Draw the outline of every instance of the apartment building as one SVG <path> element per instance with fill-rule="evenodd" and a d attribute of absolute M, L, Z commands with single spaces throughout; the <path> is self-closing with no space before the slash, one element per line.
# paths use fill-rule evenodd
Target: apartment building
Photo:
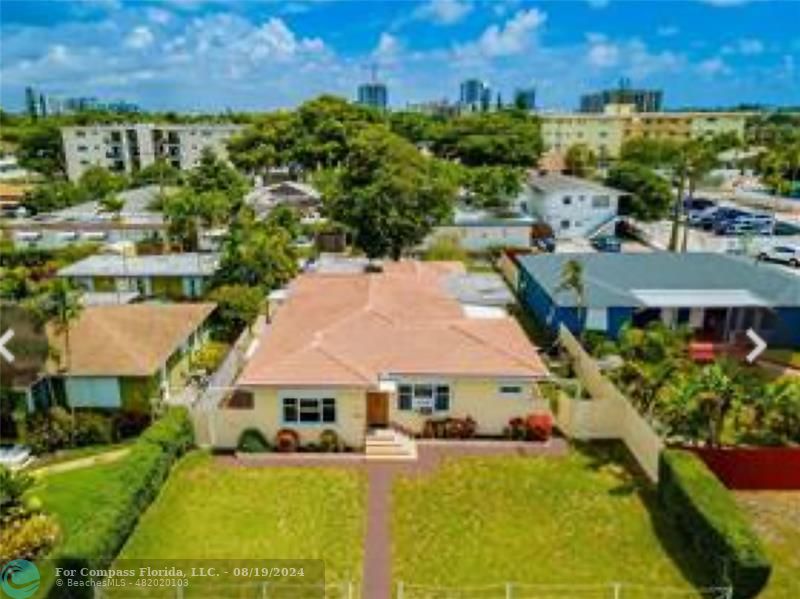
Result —
<path fill-rule="evenodd" d="M 570 146 L 582 143 L 587 145 L 602 158 L 617 157 L 625 140 L 637 137 L 683 141 L 695 138 L 708 137 L 731 132 L 743 138 L 748 112 L 636 112 L 633 105 L 620 105 L 607 105 L 604 113 L 544 113 L 540 115 L 542 126 L 542 135 L 545 148 L 565 152 Z"/>
<path fill-rule="evenodd" d="M 179 169 L 189 169 L 197 164 L 204 149 L 209 147 L 220 156 L 226 156 L 226 142 L 233 135 L 241 130 L 242 126 L 230 124 L 189 124 L 185 125 L 136 123 L 132 124 L 98 125 L 62 128 L 62 136 L 68 176 L 71 180 L 77 180 L 89 166 L 98 165 L 117 172 L 132 173 L 153 163 L 156 159 L 163 158 Z"/>

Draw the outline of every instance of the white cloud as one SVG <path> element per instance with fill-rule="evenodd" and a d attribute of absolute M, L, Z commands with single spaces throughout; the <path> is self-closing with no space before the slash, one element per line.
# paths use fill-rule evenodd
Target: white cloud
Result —
<path fill-rule="evenodd" d="M 473 7 L 470 2 L 463 0 L 429 0 L 429 2 L 417 8 L 414 12 L 414 17 L 423 20 L 428 20 L 441 25 L 451 25 L 459 22 L 471 12 Z"/>
<path fill-rule="evenodd" d="M 148 27 L 144 26 L 137 26 L 129 33 L 125 40 L 124 45 L 129 48 L 134 49 L 143 49 L 152 45 L 155 40 L 155 37 Z"/>
<path fill-rule="evenodd" d="M 155 24 L 162 25 L 169 23 L 172 17 L 171 13 L 165 10 L 158 8 L 151 8 L 146 9 L 146 14 L 149 21 Z"/>
<path fill-rule="evenodd" d="M 605 68 L 616 66 L 618 64 L 620 56 L 620 50 L 617 44 L 607 41 L 605 36 L 592 34 L 588 36 L 589 42 L 589 48 L 587 54 L 587 60 L 589 64 L 596 67 Z"/>
<path fill-rule="evenodd" d="M 700 74 L 711 77 L 718 75 L 729 74 L 730 69 L 726 63 L 719 57 L 716 57 L 707 59 L 701 62 L 697 65 L 696 69 Z"/>
<path fill-rule="evenodd" d="M 493 24 L 486 28 L 478 40 L 474 43 L 460 47 L 459 52 L 462 56 L 476 55 L 486 58 L 491 58 L 516 55 L 528 48 L 532 42 L 534 33 L 547 21 L 547 14 L 533 7 L 533 9 L 519 11 L 502 25 Z"/>
<path fill-rule="evenodd" d="M 600 9 L 604 8 L 608 6 L 611 0 L 587 0 L 587 2 L 591 8 Z"/>
<path fill-rule="evenodd" d="M 756 55 L 761 54 L 764 50 L 764 44 L 760 40 L 753 38 L 739 40 L 738 45 L 739 52 L 744 55 Z"/>
<path fill-rule="evenodd" d="M 402 45 L 396 36 L 386 32 L 383 32 L 380 36 L 378 43 L 372 54 L 374 58 L 381 59 L 386 59 L 393 58 L 402 50 Z"/>

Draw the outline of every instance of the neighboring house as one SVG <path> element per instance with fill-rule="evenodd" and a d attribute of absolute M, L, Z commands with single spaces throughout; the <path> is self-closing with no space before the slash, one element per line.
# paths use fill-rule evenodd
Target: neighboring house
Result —
<path fill-rule="evenodd" d="M 215 307 L 212 303 L 184 304 L 147 304 L 86 307 L 70 325 L 69 355 L 66 351 L 65 336 L 49 328 L 48 335 L 56 356 L 49 365 L 50 374 L 57 380 L 68 405 L 72 407 L 111 408 L 148 413 L 153 402 L 165 401 L 184 388 L 190 368 L 191 357 L 206 339 L 205 324 Z"/>
<path fill-rule="evenodd" d="M 1 158 L 0 159 L 0 181 L 17 181 L 29 179 L 34 173 L 26 169 L 19 166 L 16 156 L 6 156 Z"/>
<path fill-rule="evenodd" d="M 58 276 L 67 278 L 90 292 L 136 292 L 143 297 L 160 297 L 173 299 L 186 298 L 196 298 L 202 296 L 206 289 L 209 281 L 219 266 L 219 254 L 189 253 L 154 255 L 128 256 L 124 254 L 99 254 L 90 256 L 58 271 Z"/>
<path fill-rule="evenodd" d="M 589 237 L 604 225 L 611 223 L 617 218 L 619 200 L 626 192 L 610 188 L 592 181 L 556 173 L 543 173 L 533 172 L 528 177 L 527 184 L 517 200 L 518 204 L 523 211 L 536 216 L 551 227 L 558 239 Z"/>
<path fill-rule="evenodd" d="M 318 218 L 321 201 L 321 197 L 318 191 L 311 185 L 304 183 L 292 181 L 283 181 L 256 188 L 248 194 L 245 201 L 254 208 L 257 215 L 261 218 L 265 216 L 275 207 L 279 205 L 287 205 L 297 209 L 303 217 Z"/>
<path fill-rule="evenodd" d="M 584 320 L 586 329 L 616 337 L 625 322 L 641 326 L 656 319 L 671 324 L 684 324 L 695 330 L 697 338 L 718 342 L 733 342 L 751 327 L 772 346 L 800 347 L 800 278 L 774 265 L 755 262 L 751 259 L 720 254 L 655 252 L 636 254 L 565 254 L 516 256 L 519 269 L 519 294 L 525 307 L 555 332 L 562 323 L 574 332 L 580 331 Z M 563 266 L 570 260 L 577 260 L 582 266 L 586 300 L 585 313 L 580 310 L 575 295 L 569 290 L 558 290 Z"/>
<path fill-rule="evenodd" d="M 495 247 L 529 247 L 531 243 L 532 226 L 536 223 L 536 219 L 529 215 L 517 212 L 501 213 L 484 210 L 472 210 L 461 208 L 456 210 L 452 223 L 437 227 L 427 240 L 425 244 L 430 244 L 432 240 L 441 235 L 455 235 L 459 240 L 462 246 L 469 251 L 482 251 Z"/>
<path fill-rule="evenodd" d="M 110 244 L 121 242 L 162 241 L 166 239 L 167 226 L 161 213 L 152 208 L 159 195 L 159 186 L 148 186 L 120 192 L 117 196 L 125 203 L 119 214 L 112 214 L 103 210 L 99 202 L 91 201 L 57 211 L 44 213 L 28 218 L 11 220 L 4 225 L 17 247 L 31 247 L 54 249 L 78 243 L 88 242 Z"/>
<path fill-rule="evenodd" d="M 243 126 L 231 124 L 198 123 L 185 125 L 169 124 L 136 123 L 66 127 L 61 129 L 67 173 L 70 180 L 75 181 L 91 166 L 100 166 L 115 172 L 134 173 L 160 159 L 167 160 L 173 167 L 184 170 L 193 168 L 198 164 L 204 149 L 209 148 L 222 158 L 227 156 L 226 144 L 230 137 L 242 130 Z"/>
<path fill-rule="evenodd" d="M 444 288 L 447 277 L 464 269 L 452 263 L 405 261 L 385 264 L 381 273 L 303 274 L 288 289 L 288 299 L 281 305 L 235 385 L 249 397 L 214 412 L 213 445 L 233 448 L 243 430 L 255 427 L 271 440 L 281 428 L 296 430 L 302 443 L 317 443 L 322 430 L 333 429 L 349 446 L 362 447 L 371 428 L 394 427 L 420 434 L 427 420 L 470 416 L 476 421 L 478 434 L 501 435 L 510 418 L 525 416 L 540 406 L 537 381 L 549 373 L 516 320 L 504 315 L 487 318 L 471 318 L 468 311 Z"/>

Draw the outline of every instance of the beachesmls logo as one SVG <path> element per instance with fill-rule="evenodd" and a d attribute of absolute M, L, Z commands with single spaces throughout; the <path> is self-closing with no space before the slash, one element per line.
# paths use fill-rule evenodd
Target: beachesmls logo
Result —
<path fill-rule="evenodd" d="M 40 583 L 40 574 L 37 567 L 33 563 L 23 559 L 17 559 L 9 562 L 4 565 L 0 574 L 0 587 L 5 595 L 11 599 L 25 599 L 30 597 L 38 590 Z"/>

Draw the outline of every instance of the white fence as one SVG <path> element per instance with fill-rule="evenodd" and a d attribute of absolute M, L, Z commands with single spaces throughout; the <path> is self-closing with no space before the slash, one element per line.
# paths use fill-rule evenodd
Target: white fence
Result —
<path fill-rule="evenodd" d="M 584 400 L 561 395 L 556 416 L 559 426 L 568 436 L 580 439 L 619 439 L 624 442 L 648 477 L 653 481 L 657 481 L 659 456 L 664 446 L 663 441 L 620 391 L 603 375 L 595 361 L 568 330 L 562 325 L 559 332 L 559 341 L 568 354 L 577 376 L 592 399 Z"/>
<path fill-rule="evenodd" d="M 705 599 L 731 599 L 733 590 L 729 587 L 687 588 L 655 586 L 626 583 L 586 584 L 533 584 L 510 582 L 479 586 L 463 587 L 453 587 L 407 584 L 400 582 L 396 584 L 395 599 L 563 599 L 567 598 L 582 599 L 678 599 L 682 598 Z"/>
<path fill-rule="evenodd" d="M 220 599 L 230 597 L 241 599 L 361 599 L 361 591 L 358 583 L 352 582 L 310 584 L 256 581 L 240 583 L 199 585 L 195 588 L 190 586 L 160 587 L 137 586 L 113 587 L 94 587 L 94 599 L 153 599 L 157 598 L 168 599 Z"/>

